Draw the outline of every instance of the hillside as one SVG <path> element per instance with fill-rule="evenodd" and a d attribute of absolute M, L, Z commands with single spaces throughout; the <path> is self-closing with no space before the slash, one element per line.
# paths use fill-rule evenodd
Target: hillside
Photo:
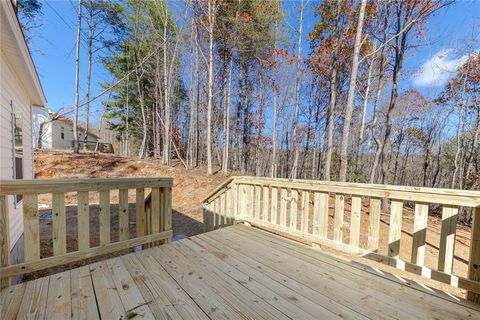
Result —
<path fill-rule="evenodd" d="M 179 162 L 172 167 L 167 167 L 161 164 L 160 160 L 154 159 L 145 159 L 141 160 L 105 154 L 82 154 L 76 155 L 70 152 L 58 151 L 42 151 L 35 154 L 35 174 L 37 179 L 68 178 L 123 177 L 141 177 L 164 176 L 172 177 L 174 185 L 172 190 L 173 198 L 172 202 L 173 211 L 173 227 L 175 234 L 182 234 L 191 236 L 202 232 L 202 215 L 201 200 L 213 189 L 226 179 L 225 175 L 218 173 L 212 176 L 208 176 L 203 168 L 186 170 Z M 74 195 L 67 195 L 66 202 L 71 204 L 76 203 Z M 40 201 L 49 207 L 49 198 L 40 196 Z M 91 194 L 90 203 L 98 203 L 98 199 L 95 194 Z M 134 201 L 134 192 L 130 192 L 129 199 Z M 112 193 L 112 201 L 115 201 L 116 193 Z"/>

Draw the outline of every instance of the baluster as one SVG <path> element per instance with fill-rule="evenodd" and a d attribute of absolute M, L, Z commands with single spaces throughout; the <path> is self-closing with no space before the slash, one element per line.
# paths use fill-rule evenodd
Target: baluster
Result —
<path fill-rule="evenodd" d="M 261 187 L 259 186 L 255 186 L 255 194 L 254 213 L 254 220 L 258 220 L 260 219 L 261 201 Z"/>
<path fill-rule="evenodd" d="M 239 194 L 238 196 L 239 190 L 238 185 L 235 183 L 233 183 L 232 188 L 233 191 L 232 196 L 233 215 L 232 217 L 234 220 L 238 218 L 239 214 Z"/>
<path fill-rule="evenodd" d="M 402 220 L 403 206 L 403 201 L 394 199 L 392 199 L 391 201 L 390 224 L 389 231 L 389 235 L 388 256 L 395 258 L 399 258 L 401 239 Z"/>
<path fill-rule="evenodd" d="M 281 226 L 287 226 L 287 190 L 283 188 L 281 189 L 280 208 L 280 222 Z"/>
<path fill-rule="evenodd" d="M 263 200 L 262 205 L 263 203 L 262 213 L 262 217 L 263 221 L 268 221 L 269 203 L 269 190 L 268 186 L 263 186 L 263 193 L 262 198 Z"/>
<path fill-rule="evenodd" d="M 335 204 L 334 221 L 334 225 L 333 240 L 338 242 L 342 242 L 343 240 L 343 232 L 344 210 L 344 195 L 342 194 L 336 194 L 335 197 Z"/>
<path fill-rule="evenodd" d="M 227 189 L 225 193 L 225 221 L 226 225 L 230 225 L 232 224 L 232 220 L 231 219 L 233 210 L 232 203 L 232 189 L 231 187 Z"/>
<path fill-rule="evenodd" d="M 221 227 L 225 226 L 226 206 L 226 194 L 224 193 L 223 192 L 220 196 L 220 219 L 219 226 Z"/>
<path fill-rule="evenodd" d="M 65 208 L 64 193 L 52 193 L 52 218 L 53 240 L 53 255 L 60 255 L 66 253 L 66 217 Z"/>
<path fill-rule="evenodd" d="M 166 187 L 164 188 L 163 189 L 163 193 L 164 197 L 162 213 L 163 217 L 162 222 L 163 222 L 161 231 L 167 231 L 172 229 L 172 191 L 171 187 Z M 167 242 L 171 242 L 171 236 L 170 238 L 165 240 L 164 242 L 167 243 Z"/>
<path fill-rule="evenodd" d="M 86 191 L 77 192 L 77 211 L 78 233 L 78 250 L 87 250 L 90 246 L 90 232 L 89 228 L 90 224 L 89 213 L 89 193 Z"/>
<path fill-rule="evenodd" d="M 271 207 L 270 218 L 270 222 L 274 224 L 279 224 L 278 211 L 278 190 L 276 187 L 272 187 L 271 192 Z"/>
<path fill-rule="evenodd" d="M 475 207 L 477 208 L 473 208 L 473 217 L 471 233 L 469 261 L 468 274 L 468 279 L 476 281 L 480 281 L 480 206 Z M 480 303 L 480 294 L 469 291 L 467 291 L 467 299 L 476 303 Z"/>
<path fill-rule="evenodd" d="M 2 267 L 10 265 L 10 240 L 9 219 L 8 196 L 2 194 L 0 197 L 0 267 Z M 10 285 L 10 278 L 0 279 L 0 289 L 1 289 Z"/>
<path fill-rule="evenodd" d="M 306 232 L 308 232 L 309 210 L 309 192 L 307 191 L 302 191 L 301 202 L 301 231 Z"/>
<path fill-rule="evenodd" d="M 252 185 L 247 185 L 246 188 L 247 193 L 246 202 L 246 214 L 248 218 L 248 220 L 251 220 L 253 216 L 253 207 L 254 193 L 254 189 Z"/>
<path fill-rule="evenodd" d="M 428 205 L 429 204 L 425 203 L 415 202 L 414 221 L 414 226 L 412 244 L 412 249 L 411 262 L 418 265 L 422 266 L 424 265 L 425 249 L 426 234 L 427 230 L 428 212 Z"/>
<path fill-rule="evenodd" d="M 136 190 L 136 237 L 140 237 L 146 235 L 146 221 L 145 212 L 145 192 L 144 188 L 139 188 L 137 189 Z"/>
<path fill-rule="evenodd" d="M 128 189 L 120 189 L 119 192 L 119 203 L 118 210 L 119 232 L 119 241 L 128 240 L 130 236 L 129 231 L 129 221 L 128 198 Z"/>
<path fill-rule="evenodd" d="M 352 198 L 351 212 L 350 233 L 350 245 L 357 247 L 359 246 L 360 231 L 361 223 L 361 215 L 362 201 L 362 197 L 357 195 L 353 195 Z"/>
<path fill-rule="evenodd" d="M 370 198 L 369 215 L 368 241 L 367 246 L 368 250 L 373 251 L 378 251 L 379 243 L 379 235 L 381 208 L 381 198 Z"/>
<path fill-rule="evenodd" d="M 220 198 L 217 196 L 214 201 L 214 229 L 218 229 L 219 227 L 220 213 L 219 215 L 220 209 Z"/>
<path fill-rule="evenodd" d="M 100 241 L 100 245 L 104 245 L 109 244 L 111 240 L 110 229 L 110 223 L 111 219 L 110 212 L 110 190 L 103 190 L 99 192 L 100 212 L 99 222 L 100 226 L 100 236 L 99 234 Z"/>
<path fill-rule="evenodd" d="M 40 259 L 40 243 L 39 226 L 38 203 L 38 194 L 23 194 L 23 205 L 24 227 L 24 256 L 25 262 L 28 262 Z"/>
<path fill-rule="evenodd" d="M 442 210 L 442 221 L 441 230 L 439 251 L 438 266 L 438 270 L 451 274 L 454 258 L 454 252 L 456 229 L 458 213 L 458 206 L 453 206 L 443 205 Z"/>
<path fill-rule="evenodd" d="M 290 201 L 290 229 L 295 230 L 297 230 L 298 216 L 298 192 L 295 188 L 291 190 Z"/>

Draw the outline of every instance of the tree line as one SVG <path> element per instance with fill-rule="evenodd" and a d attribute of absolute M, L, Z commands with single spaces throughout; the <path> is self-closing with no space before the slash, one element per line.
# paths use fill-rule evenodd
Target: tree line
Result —
<path fill-rule="evenodd" d="M 160 158 L 167 166 L 178 160 L 187 168 L 205 165 L 208 175 L 218 171 L 276 177 L 315 179 L 470 189 L 479 189 L 480 163 L 480 59 L 477 32 L 457 50 L 465 56 L 460 67 L 436 97 L 426 97 L 414 87 L 408 87 L 405 63 L 423 43 L 425 27 L 431 17 L 453 3 L 443 0 L 401 1 L 352 0 L 283 2 L 276 0 L 185 0 L 181 2 L 131 0 L 112 3 L 105 0 L 85 0 L 79 4 L 87 14 L 79 17 L 79 24 L 87 22 L 91 42 L 110 50 L 89 53 L 89 57 L 98 57 L 113 79 L 102 83 L 104 112 L 103 124 L 115 138 L 120 155 Z M 306 30 L 305 16 L 315 15 L 314 29 Z"/>

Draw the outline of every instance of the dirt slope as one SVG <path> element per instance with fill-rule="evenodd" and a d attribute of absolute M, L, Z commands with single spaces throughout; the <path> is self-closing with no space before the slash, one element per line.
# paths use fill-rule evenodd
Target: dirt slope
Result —
<path fill-rule="evenodd" d="M 164 176 L 172 177 L 174 185 L 172 191 L 173 196 L 172 205 L 174 210 L 173 225 L 176 234 L 183 234 L 191 236 L 202 232 L 202 213 L 201 202 L 208 193 L 224 181 L 227 177 L 220 173 L 208 177 L 204 168 L 200 168 L 186 171 L 180 162 L 174 164 L 173 168 L 165 166 L 157 159 L 136 159 L 104 154 L 85 154 L 75 155 L 69 152 L 59 151 L 42 151 L 35 154 L 35 173 L 37 179 L 69 178 L 106 177 L 141 177 Z M 49 206 L 50 202 L 49 195 L 40 197 L 40 203 Z M 66 204 L 75 204 L 76 200 L 74 195 L 67 195 Z M 98 198 L 96 194 L 91 194 L 90 203 L 98 203 Z M 118 201 L 118 194 L 112 193 L 112 202 Z M 134 190 L 129 193 L 130 200 L 134 202 Z"/>

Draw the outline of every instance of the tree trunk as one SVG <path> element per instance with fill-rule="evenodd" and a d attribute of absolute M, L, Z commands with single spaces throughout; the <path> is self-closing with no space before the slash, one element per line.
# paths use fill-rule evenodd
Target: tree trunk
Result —
<path fill-rule="evenodd" d="M 298 122 L 300 103 L 299 101 L 300 97 L 301 72 L 300 67 L 300 62 L 302 58 L 302 40 L 303 20 L 304 4 L 304 0 L 301 0 L 300 9 L 299 31 L 298 34 L 298 41 L 297 45 L 298 49 L 296 63 L 295 67 L 296 69 L 295 99 L 295 107 L 293 125 L 293 132 L 292 137 L 294 149 L 294 157 L 291 174 L 291 179 L 296 179 L 297 177 L 298 164 L 300 148 L 301 146 L 298 135 Z"/>
<path fill-rule="evenodd" d="M 230 57 L 229 67 L 228 82 L 226 92 L 226 97 L 224 100 L 224 142 L 223 159 L 222 168 L 224 173 L 226 174 L 228 173 L 229 159 L 229 145 L 230 137 L 229 139 L 230 123 L 230 108 L 231 88 L 232 76 L 233 62 Z"/>
<path fill-rule="evenodd" d="M 337 23 L 334 30 L 335 36 L 333 45 L 332 60 L 331 72 L 330 79 L 330 99 L 328 108 L 327 112 L 326 135 L 325 167 L 324 168 L 324 179 L 328 181 L 331 179 L 331 161 L 333 150 L 334 117 L 335 111 L 336 102 L 337 70 L 337 61 L 338 47 L 340 12 L 341 4 L 341 0 L 337 0 L 336 19 Z"/>
<path fill-rule="evenodd" d="M 79 0 L 78 5 L 77 25 L 76 46 L 75 72 L 75 95 L 74 110 L 73 133 L 74 139 L 73 143 L 74 153 L 79 153 L 78 121 L 79 101 L 79 70 L 80 64 L 79 66 L 80 56 L 80 45 L 81 47 L 80 39 L 81 31 L 82 9 L 82 0 Z"/>
<path fill-rule="evenodd" d="M 167 5 L 168 4 L 164 3 L 165 9 L 163 32 L 163 53 L 164 75 L 164 126 L 163 150 L 162 163 L 170 167 L 171 163 L 170 142 L 171 141 L 170 132 L 171 123 L 170 114 L 171 113 L 170 106 L 170 101 L 169 82 L 168 75 L 167 52 L 167 39 L 168 17 Z"/>
<path fill-rule="evenodd" d="M 362 0 L 359 15 L 355 40 L 354 51 L 352 62 L 352 67 L 347 102 L 344 121 L 344 125 L 342 135 L 342 140 L 340 156 L 340 166 L 339 181 L 345 182 L 347 178 L 348 158 L 348 147 L 351 121 L 353 112 L 353 99 L 354 101 L 356 83 L 358 68 L 358 63 L 360 51 L 365 9 L 367 0 Z"/>
<path fill-rule="evenodd" d="M 89 21 L 88 50 L 88 67 L 87 72 L 86 95 L 86 124 L 84 134 L 84 149 L 86 152 L 87 148 L 89 126 L 90 102 L 91 80 L 92 53 L 93 37 L 93 16 L 92 7 L 89 10 Z"/>
<path fill-rule="evenodd" d="M 208 0 L 208 12 L 209 28 L 208 32 L 209 36 L 209 52 L 208 75 L 208 83 L 207 118 L 207 172 L 210 176 L 213 174 L 212 161 L 212 119 L 213 97 L 213 54 L 214 56 L 213 48 L 215 16 L 215 0 Z"/>

